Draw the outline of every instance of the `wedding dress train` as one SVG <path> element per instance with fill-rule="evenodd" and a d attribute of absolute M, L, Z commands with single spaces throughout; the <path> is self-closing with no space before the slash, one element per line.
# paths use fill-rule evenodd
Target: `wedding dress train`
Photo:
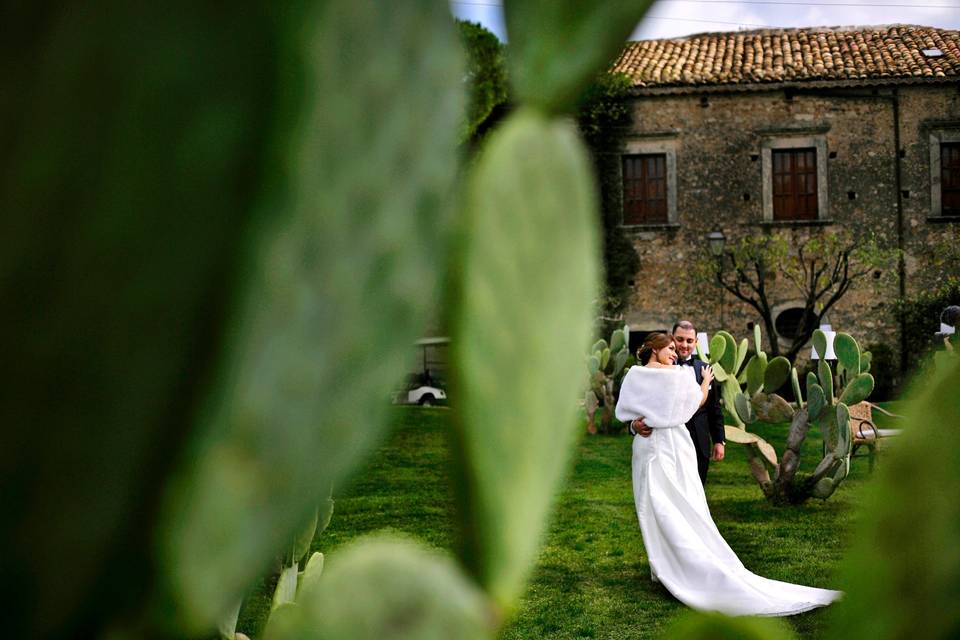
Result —
<path fill-rule="evenodd" d="M 731 615 L 784 616 L 799 613 L 828 604 L 839 598 L 843 592 L 797 585 L 764 578 L 748 571 L 722 537 L 712 519 L 698 474 L 694 446 L 685 425 L 698 407 L 702 395 L 692 367 L 654 368 L 635 365 L 624 377 L 615 416 L 623 422 L 642 417 L 654 432 L 647 438 L 636 436 L 633 440 L 633 488 L 638 519 L 653 578 L 663 584 L 678 600 L 695 609 L 713 611 Z"/>

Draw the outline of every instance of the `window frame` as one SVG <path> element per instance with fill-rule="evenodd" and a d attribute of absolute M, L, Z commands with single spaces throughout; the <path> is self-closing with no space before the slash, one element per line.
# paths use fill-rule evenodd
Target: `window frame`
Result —
<path fill-rule="evenodd" d="M 622 193 L 622 223 L 627 226 L 639 226 L 663 224 L 669 223 L 667 184 L 666 153 L 654 153 L 652 154 L 622 154 L 621 159 Z M 643 193 L 639 198 L 627 199 L 627 184 L 628 178 L 626 169 L 629 160 L 637 161 L 640 175 L 632 178 L 641 182 L 645 191 L 650 182 L 657 181 L 662 181 L 662 198 L 649 198 Z M 662 202 L 662 211 L 656 211 L 663 219 L 649 220 L 650 212 L 644 212 L 648 219 L 639 222 L 633 221 L 627 222 L 627 210 L 629 202 L 640 202 L 645 203 L 643 208 L 647 209 L 647 203 Z M 656 170 L 662 169 L 662 175 L 652 177 L 649 171 L 652 165 L 657 165 Z"/>
<path fill-rule="evenodd" d="M 943 214 L 942 188 L 942 144 L 960 144 L 960 129 L 942 129 L 930 133 L 929 141 L 930 153 L 930 181 L 931 187 L 930 218 L 956 219 L 956 214 Z"/>
<path fill-rule="evenodd" d="M 618 167 L 620 190 L 620 226 L 629 229 L 660 228 L 678 225 L 677 212 L 677 141 L 672 139 L 635 139 L 626 141 L 619 159 Z M 665 222 L 629 224 L 625 221 L 625 201 L 623 166 L 625 157 L 632 156 L 644 156 L 647 155 L 665 155 L 666 185 L 666 200 L 667 218 Z"/>
<path fill-rule="evenodd" d="M 772 165 L 772 175 L 773 219 L 778 222 L 819 220 L 819 211 L 816 180 L 817 176 L 816 157 L 818 150 L 814 147 L 795 147 L 797 148 L 771 149 Z M 789 208 L 793 210 L 794 217 L 788 217 L 778 218 L 778 197 L 783 198 L 784 202 L 789 202 Z M 778 196 L 777 189 L 777 176 L 789 176 L 790 188 L 786 193 L 782 193 Z M 789 158 L 789 169 L 778 173 L 777 166 L 777 156 Z M 803 169 L 798 168 L 797 160 L 804 155 L 804 165 L 808 155 L 813 157 L 812 165 Z M 814 184 L 812 192 L 805 191 L 806 186 L 804 178 L 812 172 L 814 177 Z M 807 198 L 813 196 L 813 216 L 809 215 Z"/>
<path fill-rule="evenodd" d="M 828 156 L 826 135 L 781 136 L 765 138 L 761 143 L 762 200 L 763 222 L 781 224 L 801 224 L 828 220 L 829 204 L 827 162 Z M 802 218 L 779 220 L 774 219 L 773 190 L 773 150 L 815 149 L 817 204 L 817 217 L 812 219 Z"/>

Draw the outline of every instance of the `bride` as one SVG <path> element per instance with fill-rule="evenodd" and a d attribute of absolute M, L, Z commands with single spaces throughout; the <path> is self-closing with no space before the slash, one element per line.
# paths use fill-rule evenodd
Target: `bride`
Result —
<path fill-rule="evenodd" d="M 615 414 L 619 420 L 626 422 L 642 417 L 653 431 L 649 438 L 633 437 L 633 487 L 636 509 L 653 579 L 662 583 L 678 600 L 695 609 L 713 611 L 731 615 L 783 616 L 799 613 L 828 604 L 839 598 L 842 592 L 797 585 L 764 578 L 748 571 L 720 534 L 710 514 L 698 472 L 693 442 L 684 425 L 705 400 L 713 375 L 709 367 L 703 367 L 703 384 L 696 384 L 693 368 L 675 366 L 676 352 L 672 337 L 663 333 L 654 333 L 647 337 L 639 353 L 642 366 L 632 367 L 624 378 Z"/>

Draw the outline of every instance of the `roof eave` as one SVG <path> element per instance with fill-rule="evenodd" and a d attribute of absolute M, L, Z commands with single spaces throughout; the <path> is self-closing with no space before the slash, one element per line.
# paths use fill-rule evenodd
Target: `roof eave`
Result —
<path fill-rule="evenodd" d="M 901 85 L 939 85 L 960 84 L 960 76 L 931 77 L 927 76 L 906 76 L 902 77 L 787 81 L 744 83 L 664 85 L 644 86 L 632 86 L 631 95 L 638 96 L 715 93 L 740 93 L 774 91 L 788 89 L 820 89 L 866 87 L 881 87 Z"/>

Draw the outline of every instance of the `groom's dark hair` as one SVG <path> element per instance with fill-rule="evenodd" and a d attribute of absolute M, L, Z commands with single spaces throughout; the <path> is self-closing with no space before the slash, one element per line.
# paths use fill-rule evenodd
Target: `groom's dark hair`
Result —
<path fill-rule="evenodd" d="M 671 334 L 674 334 L 678 328 L 681 328 L 694 331 L 696 334 L 696 329 L 693 323 L 688 320 L 679 320 L 674 324 L 672 329 Z"/>

